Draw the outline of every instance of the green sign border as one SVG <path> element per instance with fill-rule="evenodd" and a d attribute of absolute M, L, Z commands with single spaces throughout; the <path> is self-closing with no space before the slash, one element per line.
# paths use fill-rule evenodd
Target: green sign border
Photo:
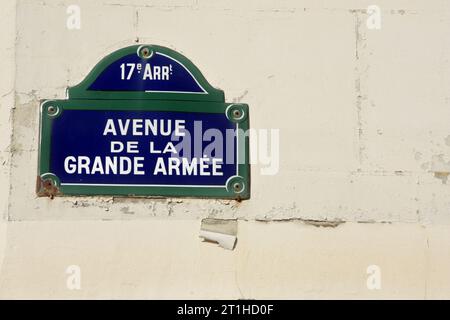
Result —
<path fill-rule="evenodd" d="M 101 60 L 80 84 L 67 90 L 69 100 L 46 100 L 41 103 L 40 112 L 40 126 L 38 176 L 36 190 L 38 196 L 47 196 L 52 197 L 62 195 L 113 195 L 128 196 L 217 198 L 242 200 L 250 198 L 249 133 L 249 108 L 247 104 L 237 103 L 225 103 L 223 91 L 213 88 L 206 80 L 197 68 L 186 58 L 180 54 L 170 49 L 152 45 L 137 45 L 118 50 Z M 236 123 L 237 133 L 238 175 L 231 177 L 224 186 L 197 186 L 193 187 L 179 186 L 126 186 L 112 185 L 108 186 L 84 185 L 69 185 L 61 184 L 58 177 L 50 172 L 51 146 L 51 135 L 53 121 L 66 110 L 151 111 L 161 111 L 215 113 L 224 113 L 230 121 Z M 109 64 L 124 56 L 134 52 L 140 55 L 143 49 L 152 52 L 157 51 L 169 55 L 183 64 L 207 92 L 206 94 L 135 92 L 122 92 L 92 91 L 86 90 L 90 85 Z"/>

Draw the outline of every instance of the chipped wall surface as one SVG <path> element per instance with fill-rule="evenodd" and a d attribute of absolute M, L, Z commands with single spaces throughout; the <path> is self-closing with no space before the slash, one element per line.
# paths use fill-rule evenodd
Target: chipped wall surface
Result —
<path fill-rule="evenodd" d="M 347 298 L 450 297 L 450 276 L 444 271 L 450 264 L 447 248 L 450 244 L 450 90 L 450 4 L 447 0 L 419 1 L 322 1 L 272 0 L 254 1 L 182 0 L 160 1 L 76 1 L 81 10 L 81 29 L 72 31 L 66 27 L 67 9 L 74 1 L 56 0 L 52 1 L 8 0 L 1 11 L 0 82 L 0 206 L 3 219 L 0 228 L 0 297 L 43 297 L 260 298 L 343 297 Z M 226 101 L 242 101 L 250 105 L 252 129 L 280 129 L 280 166 L 277 175 L 261 175 L 262 164 L 252 164 L 252 196 L 247 202 L 179 198 L 159 199 L 112 197 L 73 197 L 39 198 L 35 196 L 40 99 L 64 98 L 66 87 L 78 84 L 97 62 L 108 53 L 137 42 L 163 45 L 183 53 L 198 66 L 210 84 L 225 91 Z M 206 218 L 238 220 L 238 241 L 234 252 L 199 242 L 200 220 Z M 71 264 L 80 265 L 87 277 L 82 291 L 67 290 L 64 269 Z M 366 286 L 366 266 L 378 263 L 385 274 L 383 290 L 369 291 Z M 371 29 L 367 26 L 369 4 L 381 8 L 381 29 Z"/>

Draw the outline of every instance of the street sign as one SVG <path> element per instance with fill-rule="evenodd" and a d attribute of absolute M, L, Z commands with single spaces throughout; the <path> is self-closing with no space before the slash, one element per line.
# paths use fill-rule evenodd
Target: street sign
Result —
<path fill-rule="evenodd" d="M 37 184 L 38 196 L 81 195 L 166 196 L 248 199 L 250 194 L 249 141 L 248 137 L 249 121 L 249 105 L 238 103 L 225 103 L 223 91 L 213 88 L 191 62 L 179 53 L 164 47 L 152 45 L 139 45 L 122 48 L 102 59 L 79 85 L 67 89 L 68 100 L 46 100 L 41 104 L 40 124 L 39 169 Z"/>

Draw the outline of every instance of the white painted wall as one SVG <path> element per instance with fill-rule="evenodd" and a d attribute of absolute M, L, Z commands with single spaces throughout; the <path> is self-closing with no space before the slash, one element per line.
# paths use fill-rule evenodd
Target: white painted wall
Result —
<path fill-rule="evenodd" d="M 0 208 L 4 218 L 0 226 L 0 297 L 79 298 L 424 298 L 450 298 L 450 226 L 450 182 L 446 182 L 450 169 L 450 44 L 450 3 L 444 0 L 424 1 L 292 1 L 218 1 L 214 0 L 128 1 L 8 1 L 2 6 L 0 53 Z M 280 128 L 280 172 L 270 177 L 260 174 L 261 165 L 252 166 L 252 199 L 241 203 L 220 200 L 142 199 L 91 197 L 37 198 L 34 193 L 37 164 L 39 99 L 64 98 L 66 86 L 76 85 L 105 54 L 136 42 L 164 45 L 183 53 L 197 65 L 211 84 L 224 90 L 228 101 L 240 101 L 250 104 L 252 128 Z M 239 219 L 237 248 L 232 252 L 198 240 L 200 220 L 207 217 Z M 68 290 L 65 269 L 71 265 L 81 266 L 82 290 Z M 81 30 L 66 29 L 67 7 L 73 3 L 81 7 Z M 381 290 L 368 290 L 366 269 L 372 264 L 381 267 Z M 381 30 L 371 30 L 366 26 L 368 4 L 381 8 Z M 333 227 L 317 227 L 308 220 L 345 222 Z"/>

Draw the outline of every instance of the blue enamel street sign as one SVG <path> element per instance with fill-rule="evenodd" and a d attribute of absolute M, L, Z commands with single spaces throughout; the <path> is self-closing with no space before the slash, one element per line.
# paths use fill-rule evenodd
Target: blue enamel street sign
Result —
<path fill-rule="evenodd" d="M 37 194 L 41 196 L 78 195 L 174 196 L 246 199 L 250 198 L 250 179 L 248 146 L 249 110 L 246 104 L 225 103 L 223 92 L 212 87 L 193 64 L 181 54 L 167 48 L 151 45 L 125 47 L 104 58 L 78 86 L 68 88 L 68 100 L 46 100 L 41 104 L 40 125 L 39 171 L 37 185 Z"/>
<path fill-rule="evenodd" d="M 157 92 L 188 93 L 207 94 L 207 92 L 196 80 L 187 68 L 177 60 L 167 55 L 160 52 L 155 52 L 153 56 L 147 59 L 139 57 L 136 53 L 132 53 L 121 58 L 115 61 L 108 66 L 89 87 L 89 90 L 104 91 L 134 91 Z"/>

